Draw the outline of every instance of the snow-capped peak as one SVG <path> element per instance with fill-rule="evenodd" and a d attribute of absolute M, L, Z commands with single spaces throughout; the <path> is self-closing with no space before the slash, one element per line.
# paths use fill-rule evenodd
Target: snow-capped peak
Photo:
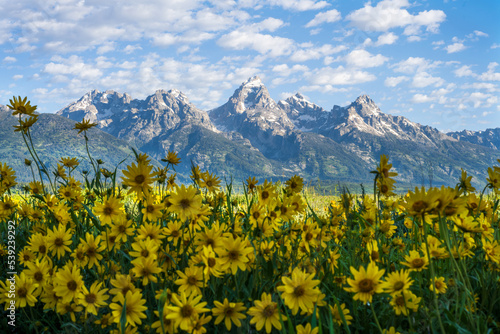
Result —
<path fill-rule="evenodd" d="M 263 84 L 261 80 L 258 76 L 255 76 L 250 78 L 242 84 L 242 87 L 251 88 L 255 87 L 259 87 L 263 86 Z"/>

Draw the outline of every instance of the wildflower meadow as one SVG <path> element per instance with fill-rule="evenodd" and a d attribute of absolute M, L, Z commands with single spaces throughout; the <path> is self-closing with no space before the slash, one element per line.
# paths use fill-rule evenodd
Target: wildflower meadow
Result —
<path fill-rule="evenodd" d="M 304 179 L 295 175 L 285 182 L 258 181 L 252 176 L 243 182 L 243 192 L 235 192 L 232 183 L 223 183 L 219 177 L 195 165 L 191 166 L 191 184 L 180 184 L 176 179 L 175 166 L 183 162 L 172 150 L 163 160 L 165 168 L 153 167 L 148 155 L 136 153 L 135 161 L 121 170 L 104 170 L 86 147 L 92 170 L 83 174 L 79 168 L 81 161 L 73 157 L 62 157 L 49 168 L 40 159 L 32 142 L 30 128 L 37 120 L 36 107 L 16 96 L 8 107 L 20 118 L 15 130 L 23 137 L 30 156 L 25 165 L 32 170 L 32 182 L 17 188 L 15 172 L 0 160 L 0 303 L 2 307 L 1 330 L 31 333 L 413 333 L 500 333 L 500 264 L 499 221 L 500 166 L 489 167 L 485 189 L 475 189 L 464 170 L 455 187 L 415 188 L 404 194 L 395 193 L 395 172 L 384 154 L 373 171 L 373 194 L 351 194 L 347 190 L 320 206 L 310 204 L 315 200 L 304 192 Z M 91 140 L 86 131 L 96 125 L 84 120 L 75 124 L 75 131 L 83 132 L 86 143 Z"/>

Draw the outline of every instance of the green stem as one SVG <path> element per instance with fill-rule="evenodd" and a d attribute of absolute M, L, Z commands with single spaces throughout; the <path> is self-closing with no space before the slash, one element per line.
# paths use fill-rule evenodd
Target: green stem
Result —
<path fill-rule="evenodd" d="M 375 310 L 373 306 L 373 303 L 369 303 L 373 314 L 374 316 L 375 321 L 379 330 L 381 334 L 383 334 L 383 331 L 381 327 L 377 316 Z"/>
<path fill-rule="evenodd" d="M 427 238 L 427 224 L 426 224 L 424 215 L 422 215 L 423 225 L 424 234 L 425 238 L 426 251 L 429 261 L 431 273 L 432 286 L 433 286 L 434 303 L 436 311 L 438 318 L 439 325 L 442 333 L 447 333 L 445 332 L 440 313 L 439 308 L 438 300 L 436 291 L 435 282 L 436 277 L 435 276 L 435 272 L 433 262 L 431 257 L 430 254 Z"/>

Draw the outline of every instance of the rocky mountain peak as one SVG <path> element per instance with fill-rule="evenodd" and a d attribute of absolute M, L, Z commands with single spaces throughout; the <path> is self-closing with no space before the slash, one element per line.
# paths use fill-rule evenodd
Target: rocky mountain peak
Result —
<path fill-rule="evenodd" d="M 234 109 L 236 113 L 242 113 L 248 110 L 258 108 L 274 108 L 276 105 L 275 101 L 271 98 L 269 93 L 267 89 L 258 76 L 255 76 L 250 78 L 241 85 L 234 93 L 229 102 L 234 105 Z"/>
<path fill-rule="evenodd" d="M 347 108 L 350 112 L 354 111 L 358 114 L 363 117 L 375 116 L 380 114 L 381 112 L 379 108 L 371 98 L 367 95 L 361 95 Z"/>

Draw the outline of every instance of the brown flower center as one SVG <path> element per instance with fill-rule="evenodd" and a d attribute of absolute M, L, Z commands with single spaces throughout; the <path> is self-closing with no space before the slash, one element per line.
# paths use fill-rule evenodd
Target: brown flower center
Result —
<path fill-rule="evenodd" d="M 96 294 L 90 293 L 89 294 L 85 296 L 85 301 L 89 304 L 94 304 L 96 302 L 97 298 Z"/>
<path fill-rule="evenodd" d="M 67 288 L 72 291 L 76 291 L 77 287 L 77 285 L 76 281 L 72 280 L 67 283 Z"/>
<path fill-rule="evenodd" d="M 104 215 L 109 216 L 110 214 L 111 216 L 113 212 L 113 208 L 108 206 L 106 206 L 103 211 Z"/>
<path fill-rule="evenodd" d="M 418 201 L 417 201 L 412 205 L 412 209 L 416 212 L 421 212 L 425 210 L 428 206 L 424 201 L 420 200 Z"/>
<path fill-rule="evenodd" d="M 34 277 L 35 281 L 39 282 L 43 280 L 43 274 L 40 272 L 36 272 L 34 275 Z"/>
<path fill-rule="evenodd" d="M 39 245 L 38 251 L 39 253 L 44 254 L 46 253 L 46 247 L 45 245 L 41 245 L 40 247 Z"/>
<path fill-rule="evenodd" d="M 59 247 L 63 245 L 63 239 L 58 237 L 58 239 L 57 237 L 54 241 L 55 246 Z"/>
<path fill-rule="evenodd" d="M 193 309 L 191 305 L 184 305 L 181 309 L 181 314 L 183 318 L 187 318 L 192 316 L 193 312 Z"/>
<path fill-rule="evenodd" d="M 370 279 L 364 279 L 360 281 L 358 285 L 361 292 L 368 293 L 366 292 L 371 292 L 373 289 L 373 281 Z"/>
<path fill-rule="evenodd" d="M 139 175 L 137 175 L 134 180 L 136 180 L 134 181 L 138 184 L 142 184 L 145 180 L 145 176 L 141 174 Z"/>
<path fill-rule="evenodd" d="M 424 263 L 423 259 L 421 258 L 415 258 L 417 259 L 413 259 L 411 263 L 413 268 L 419 268 L 423 267 Z"/>
<path fill-rule="evenodd" d="M 198 281 L 198 279 L 194 276 L 189 276 L 188 280 L 187 281 L 189 285 L 196 285 Z"/>
<path fill-rule="evenodd" d="M 394 286 L 394 290 L 397 291 L 401 290 L 404 286 L 404 282 L 400 281 L 399 281 L 395 283 Z"/>
<path fill-rule="evenodd" d="M 300 297 L 304 295 L 305 294 L 305 290 L 303 286 L 296 286 L 294 290 L 294 294 L 296 297 Z"/>
<path fill-rule="evenodd" d="M 179 203 L 182 209 L 186 209 L 190 207 L 190 200 L 188 199 L 182 199 Z"/>
<path fill-rule="evenodd" d="M 27 295 L 27 290 L 23 287 L 17 290 L 18 297 L 19 296 L 21 298 L 25 298 Z"/>
<path fill-rule="evenodd" d="M 275 306 L 273 305 L 269 305 L 265 307 L 262 313 L 264 316 L 264 317 L 268 318 L 274 315 L 275 311 Z"/>
<path fill-rule="evenodd" d="M 233 250 L 228 253 L 228 256 L 230 260 L 237 260 L 239 257 L 239 252 Z"/>

